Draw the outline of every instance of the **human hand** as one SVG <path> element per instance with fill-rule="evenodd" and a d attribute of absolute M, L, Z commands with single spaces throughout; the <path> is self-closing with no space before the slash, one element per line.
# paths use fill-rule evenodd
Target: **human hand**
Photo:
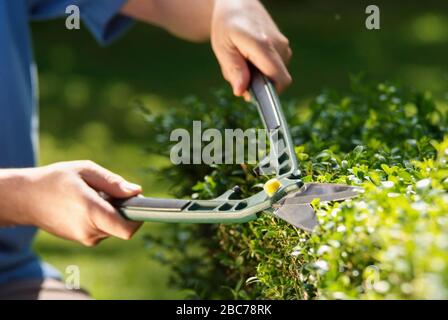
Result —
<path fill-rule="evenodd" d="M 230 83 L 236 96 L 243 96 L 247 100 L 251 99 L 248 90 L 250 75 L 247 60 L 252 63 L 269 78 L 273 81 L 279 91 L 283 90 L 291 83 L 292 79 L 286 66 L 292 55 L 288 40 L 279 30 L 266 10 L 258 0 L 215 0 L 214 8 L 212 17 L 211 38 L 212 47 L 220 64 L 224 78 Z"/>
<path fill-rule="evenodd" d="M 1 188 L 8 193 L 1 198 L 8 200 L 10 208 L 4 203 L 0 203 L 2 211 L 14 217 L 11 224 L 34 225 L 55 235 L 67 239 L 77 241 L 87 246 L 93 246 L 106 237 L 113 236 L 124 239 L 130 239 L 141 223 L 129 221 L 123 218 L 110 203 L 100 196 L 99 191 L 116 198 L 125 198 L 137 195 L 141 192 L 141 187 L 126 181 L 121 177 L 90 161 L 75 161 L 71 162 L 62 162 L 43 167 L 13 170 L 9 177 L 10 183 L 9 188 Z M 21 189 L 14 189 L 14 186 Z M 3 181 L 3 185 L 8 182 Z"/>
<path fill-rule="evenodd" d="M 121 9 L 122 14 L 162 27 L 177 36 L 192 41 L 202 41 L 211 39 L 212 47 L 221 67 L 224 78 L 231 84 L 235 95 L 242 96 L 249 100 L 251 96 L 247 93 L 250 76 L 247 61 L 252 63 L 274 82 L 279 91 L 285 89 L 292 81 L 286 66 L 292 55 L 288 40 L 280 31 L 262 4 L 257 0 L 140 0 L 128 0 Z"/>

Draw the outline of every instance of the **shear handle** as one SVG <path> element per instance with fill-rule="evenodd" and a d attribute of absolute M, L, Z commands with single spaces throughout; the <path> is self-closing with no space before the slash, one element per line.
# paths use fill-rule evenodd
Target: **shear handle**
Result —
<path fill-rule="evenodd" d="M 274 87 L 268 78 L 261 73 L 254 65 L 250 65 L 251 76 L 250 87 L 252 95 L 257 104 L 266 127 L 266 129 L 270 131 L 279 128 L 281 124 L 280 121 L 280 116 L 278 113 L 278 108 L 275 107 L 276 101 Z"/>
<path fill-rule="evenodd" d="M 137 197 L 133 197 L 128 199 L 115 199 L 111 201 L 114 206 L 119 209 L 122 208 L 132 208 L 138 210 L 170 211 L 182 211 L 190 202 L 189 200 L 167 199 L 157 198 Z"/>

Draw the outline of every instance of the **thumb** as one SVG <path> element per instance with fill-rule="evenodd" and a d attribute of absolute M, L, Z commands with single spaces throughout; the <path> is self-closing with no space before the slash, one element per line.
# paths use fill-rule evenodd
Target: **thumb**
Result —
<path fill-rule="evenodd" d="M 120 198 L 124 198 L 134 196 L 139 194 L 142 190 L 140 186 L 136 184 L 128 182 L 124 178 L 94 163 L 89 163 L 86 165 L 82 165 L 79 172 L 84 181 L 91 187 L 97 191 L 101 191 L 113 197 Z"/>
<path fill-rule="evenodd" d="M 242 96 L 247 90 L 249 84 L 250 78 L 250 72 L 246 60 L 238 50 L 237 48 L 218 48 L 215 52 L 223 73 L 224 78 L 229 82 L 232 87 L 234 95 L 238 96 Z"/>

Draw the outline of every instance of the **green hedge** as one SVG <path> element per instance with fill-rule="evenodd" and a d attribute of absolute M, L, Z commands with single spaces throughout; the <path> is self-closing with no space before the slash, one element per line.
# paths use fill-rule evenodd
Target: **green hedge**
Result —
<path fill-rule="evenodd" d="M 306 233 L 268 215 L 249 223 L 240 225 L 176 225 L 162 238 L 147 237 L 148 246 L 154 243 L 164 246 L 164 251 L 149 249 L 160 261 L 174 270 L 172 286 L 189 291 L 191 297 L 202 298 L 334 299 L 344 298 L 448 298 L 448 171 L 447 166 L 448 150 L 446 106 L 436 104 L 429 93 L 411 93 L 387 83 L 371 86 L 354 79 L 351 91 L 343 95 L 329 91 L 318 96 L 305 108 L 297 108 L 293 102 L 283 106 L 291 127 L 304 181 L 343 183 L 362 186 L 365 191 L 359 198 L 341 203 L 314 203 L 320 225 L 314 234 Z M 169 111 L 161 115 L 145 114 L 157 143 L 148 146 L 151 152 L 168 154 L 169 134 L 175 127 L 191 128 L 191 120 L 203 120 L 203 128 L 245 128 L 262 126 L 255 108 L 219 91 L 213 104 L 206 104 L 191 97 L 185 101 L 185 108 Z M 206 198 L 215 197 L 235 185 L 242 186 L 243 197 L 258 191 L 267 178 L 254 176 L 250 166 L 230 166 L 221 165 L 212 167 L 198 166 L 169 166 L 159 173 L 173 182 L 173 195 Z"/>

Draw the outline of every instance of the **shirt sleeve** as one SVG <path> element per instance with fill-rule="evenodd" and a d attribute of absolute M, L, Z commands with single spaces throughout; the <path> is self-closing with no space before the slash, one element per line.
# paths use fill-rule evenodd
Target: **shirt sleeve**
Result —
<path fill-rule="evenodd" d="M 68 5 L 77 5 L 79 8 L 81 19 L 85 25 L 90 31 L 98 42 L 103 45 L 108 44 L 124 33 L 133 23 L 132 19 L 119 13 L 121 8 L 127 0 L 30 0 L 30 18 L 34 20 L 42 20 L 68 16 L 65 12 Z"/>

